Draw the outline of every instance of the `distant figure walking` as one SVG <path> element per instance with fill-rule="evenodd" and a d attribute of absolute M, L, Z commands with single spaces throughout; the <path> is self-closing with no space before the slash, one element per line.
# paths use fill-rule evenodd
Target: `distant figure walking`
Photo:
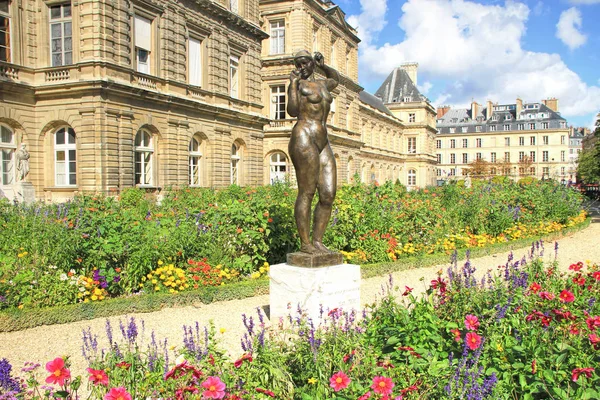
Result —
<path fill-rule="evenodd" d="M 18 181 L 23 181 L 28 174 L 30 169 L 29 164 L 30 155 L 26 148 L 26 144 L 22 143 L 20 148 L 15 154 L 17 173 L 17 177 Z"/>
<path fill-rule="evenodd" d="M 289 145 L 289 153 L 296 172 L 298 187 L 298 196 L 296 200 L 294 213 L 297 227 L 301 242 L 300 252 L 313 254 L 333 253 L 322 244 L 323 236 L 331 215 L 333 202 L 335 198 L 337 177 L 335 158 L 329 143 L 327 131 L 327 119 L 333 98 L 330 92 L 340 83 L 338 71 L 324 64 L 324 56 L 317 51 L 313 58 L 308 51 L 302 50 L 295 55 L 294 60 L 296 69 L 291 72 L 288 93 L 287 111 L 290 116 L 299 118 L 293 128 Z M 318 190 L 319 200 L 314 210 L 312 242 L 310 238 L 311 205 L 314 196 Z M 317 80 L 313 77 L 315 66 L 322 69 L 327 79 Z"/>

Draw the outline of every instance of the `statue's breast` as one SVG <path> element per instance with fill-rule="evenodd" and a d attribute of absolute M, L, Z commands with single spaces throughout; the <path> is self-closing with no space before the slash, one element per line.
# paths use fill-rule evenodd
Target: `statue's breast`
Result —
<path fill-rule="evenodd" d="M 320 103 L 323 99 L 322 92 L 317 84 L 313 82 L 306 82 L 301 85 L 300 91 L 301 95 L 307 99 L 311 103 Z"/>

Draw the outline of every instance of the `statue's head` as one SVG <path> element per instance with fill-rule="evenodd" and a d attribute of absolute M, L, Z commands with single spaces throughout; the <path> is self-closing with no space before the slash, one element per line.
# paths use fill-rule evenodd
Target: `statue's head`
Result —
<path fill-rule="evenodd" d="M 299 72 L 302 79 L 307 79 L 313 74 L 315 66 L 314 58 L 312 56 L 309 52 L 305 50 L 301 50 L 295 54 L 294 59 L 294 63 Z"/>

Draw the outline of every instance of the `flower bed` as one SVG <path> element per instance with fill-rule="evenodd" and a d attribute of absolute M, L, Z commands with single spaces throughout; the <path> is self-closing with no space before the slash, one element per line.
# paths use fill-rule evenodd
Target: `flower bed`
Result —
<path fill-rule="evenodd" d="M 222 190 L 190 189 L 167 191 L 160 205 L 145 197 L 144 192 L 134 189 L 124 191 L 119 199 L 85 195 L 65 204 L 26 207 L 0 202 L 0 228 L 12 234 L 0 236 L 0 309 L 15 307 L 27 308 L 57 306 L 82 302 L 94 302 L 135 293 L 174 293 L 266 276 L 270 264 L 283 261 L 286 253 L 297 249 L 298 241 L 293 216 L 294 190 L 286 184 L 251 189 L 234 187 Z M 393 261 L 417 255 L 451 253 L 454 249 L 480 247 L 558 231 L 585 221 L 580 194 L 550 181 L 520 185 L 508 181 L 501 183 L 477 183 L 470 189 L 454 185 L 408 192 L 400 185 L 365 186 L 361 185 L 344 186 L 339 190 L 331 222 L 325 238 L 326 245 L 343 251 L 347 261 L 363 264 Z"/>
<path fill-rule="evenodd" d="M 460 269 L 454 262 L 446 273 L 431 281 L 424 295 L 414 296 L 410 287 L 395 288 L 390 279 L 382 293 L 382 300 L 362 311 L 362 316 L 337 309 L 323 311 L 318 321 L 307 319 L 300 310 L 290 310 L 290 316 L 268 328 L 260 308 L 256 317 L 241 316 L 247 331 L 241 339 L 242 355 L 235 361 L 227 359 L 218 344 L 215 327 L 202 328 L 196 324 L 184 327 L 183 345 L 177 347 L 142 332 L 146 327 L 130 317 L 115 328 L 107 322 L 105 331 L 108 347 L 101 350 L 96 332 L 83 330 L 83 350 L 90 367 L 81 377 L 75 377 L 66 358 L 51 359 L 45 366 L 28 365 L 18 374 L 5 359 L 0 365 L 0 398 L 32 399 L 73 395 L 84 383 L 93 399 L 165 398 L 266 399 L 514 399 L 598 399 L 600 379 L 597 366 L 600 356 L 600 306 L 596 300 L 600 294 L 600 267 L 586 261 L 571 265 L 568 273 L 560 273 L 552 262 L 545 264 L 535 256 L 550 251 L 539 242 L 532 247 L 530 259 L 512 260 L 492 271 L 477 272 L 468 260 Z"/>

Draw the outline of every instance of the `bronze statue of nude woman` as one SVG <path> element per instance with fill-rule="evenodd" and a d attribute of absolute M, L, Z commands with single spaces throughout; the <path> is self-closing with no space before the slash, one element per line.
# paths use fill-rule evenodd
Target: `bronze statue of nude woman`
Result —
<path fill-rule="evenodd" d="M 296 200 L 294 214 L 301 243 L 300 252 L 312 254 L 327 254 L 334 253 L 323 245 L 323 236 L 331 215 L 336 192 L 336 165 L 334 155 L 330 146 L 327 131 L 327 118 L 333 98 L 330 92 L 340 83 L 338 71 L 324 64 L 323 54 L 316 52 L 313 57 L 306 49 L 295 54 L 294 61 L 296 69 L 291 72 L 288 93 L 287 111 L 289 115 L 298 119 L 292 130 L 289 146 L 289 153 L 296 172 L 298 187 L 298 196 Z M 314 210 L 312 242 L 310 236 L 311 204 L 316 191 L 320 197 Z M 315 65 L 324 72 L 326 79 L 316 80 L 314 76 Z"/>

